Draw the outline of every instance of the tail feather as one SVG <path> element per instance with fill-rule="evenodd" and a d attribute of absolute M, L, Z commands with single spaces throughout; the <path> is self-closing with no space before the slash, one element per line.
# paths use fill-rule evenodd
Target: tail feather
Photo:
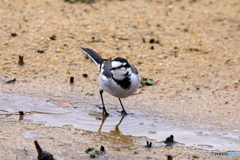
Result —
<path fill-rule="evenodd" d="M 36 149 L 39 155 L 43 153 L 43 150 L 42 149 L 36 140 L 34 141 Z"/>
<path fill-rule="evenodd" d="M 91 49 L 87 48 L 80 48 L 82 49 L 86 52 L 89 57 L 99 66 L 101 66 L 101 65 L 103 62 L 104 61 L 102 57 L 97 53 Z"/>

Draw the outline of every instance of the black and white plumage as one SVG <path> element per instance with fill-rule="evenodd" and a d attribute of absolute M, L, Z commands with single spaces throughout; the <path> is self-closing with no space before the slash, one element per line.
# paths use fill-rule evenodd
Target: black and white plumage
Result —
<path fill-rule="evenodd" d="M 140 77 L 137 70 L 133 65 L 129 64 L 127 60 L 123 58 L 116 58 L 113 60 L 106 60 L 101 57 L 101 56 L 91 49 L 87 48 L 82 48 L 93 61 L 98 65 L 100 73 L 98 79 L 98 81 L 100 85 L 100 94 L 102 102 L 103 108 L 103 114 L 104 116 L 108 116 L 104 103 L 102 94 L 104 90 L 105 91 L 119 99 L 122 109 L 121 114 L 123 115 L 127 115 L 127 113 L 124 108 L 123 106 L 120 98 L 125 98 L 131 95 L 136 92 L 140 84 Z"/>

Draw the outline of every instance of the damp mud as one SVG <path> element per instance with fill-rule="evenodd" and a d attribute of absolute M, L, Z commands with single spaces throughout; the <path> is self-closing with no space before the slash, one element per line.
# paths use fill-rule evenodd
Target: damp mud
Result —
<path fill-rule="evenodd" d="M 150 1 L 107 1 L 103 0 L 92 3 L 71 3 L 61 0 L 52 1 L 48 0 L 39 1 L 29 0 L 22 0 L 14 1 L 2 0 L 0 4 L 0 98 L 0 159 L 36 159 L 37 153 L 33 142 L 37 139 L 41 147 L 53 154 L 56 159 L 89 159 L 90 155 L 84 152 L 88 148 L 100 149 L 102 144 L 107 152 L 95 158 L 101 159 L 171 159 L 235 159 L 239 159 L 239 156 L 225 157 L 211 155 L 212 152 L 233 152 L 239 153 L 240 113 L 240 25 L 240 4 L 238 0 L 207 1 L 187 0 L 165 1 L 154 0 Z M 103 119 L 99 107 L 101 103 L 97 81 L 98 73 L 97 66 L 82 52 L 81 47 L 91 48 L 100 54 L 103 58 L 110 59 L 117 57 L 127 58 L 129 62 L 137 68 L 141 76 L 157 81 L 156 85 L 140 87 L 136 94 L 122 100 L 126 110 L 130 114 L 123 119 L 117 111 L 121 109 L 118 99 L 104 92 L 103 95 L 110 117 Z M 165 146 L 164 140 L 172 134 L 178 143 L 172 146 Z M 152 142 L 152 148 L 146 148 L 146 141 Z M 19 116 L 19 111 L 23 111 L 25 116 Z M 70 77 L 74 77 L 74 82 L 70 84 Z"/>

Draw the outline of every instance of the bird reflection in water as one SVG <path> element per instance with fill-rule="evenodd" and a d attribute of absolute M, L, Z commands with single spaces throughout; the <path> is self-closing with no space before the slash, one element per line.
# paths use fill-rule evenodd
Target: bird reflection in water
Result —
<path fill-rule="evenodd" d="M 118 144 L 126 144 L 125 148 L 130 146 L 128 145 L 133 143 L 133 140 L 130 135 L 123 135 L 119 129 L 119 127 L 125 117 L 126 116 L 122 116 L 119 122 L 115 127 L 115 129 L 110 131 L 109 134 L 105 134 L 102 132 L 101 131 L 104 126 L 104 124 L 106 120 L 108 117 L 97 118 L 98 120 L 102 120 L 102 122 L 99 128 L 98 132 L 101 133 L 101 139 L 107 141 L 111 142 L 109 143 Z M 122 147 L 124 147 L 123 145 Z"/>

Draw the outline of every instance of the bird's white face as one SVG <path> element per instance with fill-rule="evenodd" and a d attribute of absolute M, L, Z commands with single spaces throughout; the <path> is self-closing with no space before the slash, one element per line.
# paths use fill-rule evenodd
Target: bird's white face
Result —
<path fill-rule="evenodd" d="M 131 71 L 129 64 L 126 62 L 112 61 L 112 65 L 111 72 L 114 78 L 118 80 L 120 80 L 124 79 L 127 75 L 132 74 L 130 73 Z"/>
<path fill-rule="evenodd" d="M 113 61 L 112 64 L 112 70 L 117 69 L 123 70 L 123 72 L 125 68 L 126 70 L 127 66 L 127 62 L 125 62 Z"/>

